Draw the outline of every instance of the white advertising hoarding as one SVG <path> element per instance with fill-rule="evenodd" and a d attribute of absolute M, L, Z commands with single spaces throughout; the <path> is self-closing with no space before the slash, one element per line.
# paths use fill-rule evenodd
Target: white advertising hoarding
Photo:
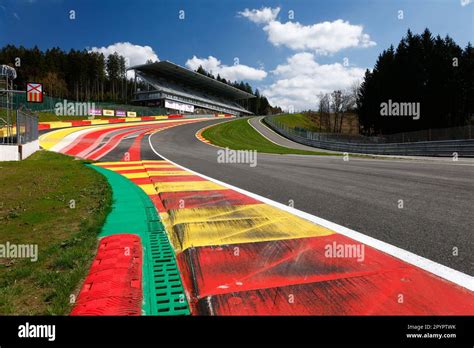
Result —
<path fill-rule="evenodd" d="M 186 112 L 190 112 L 190 113 L 194 112 L 194 107 L 193 105 L 185 104 L 169 100 L 165 100 L 165 108 L 168 108 Z"/>

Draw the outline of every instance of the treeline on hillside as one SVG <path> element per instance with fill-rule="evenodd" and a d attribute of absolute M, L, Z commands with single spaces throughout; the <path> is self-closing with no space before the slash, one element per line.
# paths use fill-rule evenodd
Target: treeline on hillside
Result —
<path fill-rule="evenodd" d="M 409 30 L 396 49 L 392 46 L 379 56 L 372 72 L 367 70 L 357 96 L 357 110 L 362 133 L 368 135 L 385 134 L 434 128 L 442 128 L 468 125 L 474 111 L 473 101 L 474 91 L 474 51 L 470 43 L 463 49 L 459 46 L 448 36 L 442 39 L 439 35 L 434 37 L 427 28 L 421 35 L 415 35 Z M 381 116 L 382 103 L 388 103 L 388 101 L 402 103 L 419 103 L 420 111 L 419 119 L 408 117 Z"/>
<path fill-rule="evenodd" d="M 126 58 L 116 53 L 105 57 L 102 53 L 71 49 L 68 53 L 58 48 L 47 49 L 44 53 L 38 47 L 28 48 L 21 46 L 8 45 L 0 49 L 0 64 L 6 64 L 16 68 L 18 77 L 14 82 L 16 89 L 25 90 L 27 82 L 43 83 L 45 94 L 52 97 L 81 101 L 89 100 L 122 103 L 131 100 L 134 89 L 134 81 L 127 78 L 126 69 Z M 201 68 L 197 71 L 216 80 L 226 83 L 256 96 L 257 97 L 249 100 L 248 106 L 251 111 L 257 114 L 265 114 L 282 112 L 280 108 L 273 108 L 265 97 L 260 95 L 258 88 L 254 91 L 248 83 L 227 81 L 219 76 L 215 77 Z M 138 81 L 138 88 L 146 89 L 146 83 Z"/>
<path fill-rule="evenodd" d="M 100 101 L 125 102 L 130 99 L 133 92 L 133 81 L 126 78 L 126 58 L 116 53 L 106 58 L 102 53 L 71 49 L 68 53 L 56 47 L 43 52 L 37 47 L 29 49 L 22 46 L 18 47 L 8 45 L 0 49 L 0 63 L 10 65 L 16 69 L 18 77 L 14 82 L 17 89 L 25 90 L 27 82 L 44 83 L 44 92 L 49 96 L 81 101 L 89 100 Z"/>
<path fill-rule="evenodd" d="M 196 72 L 216 80 L 224 83 L 241 90 L 254 95 L 256 97 L 248 100 L 248 110 L 258 115 L 276 114 L 282 112 L 282 108 L 275 106 L 276 107 L 271 106 L 266 97 L 260 94 L 260 91 L 257 89 L 254 91 L 252 87 L 246 82 L 229 81 L 219 75 L 215 76 L 211 73 L 207 71 L 200 65 L 196 71 Z"/>

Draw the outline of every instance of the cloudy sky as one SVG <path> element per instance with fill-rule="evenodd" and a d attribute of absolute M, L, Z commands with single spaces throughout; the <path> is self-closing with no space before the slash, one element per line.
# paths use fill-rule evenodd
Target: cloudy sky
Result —
<path fill-rule="evenodd" d="M 201 65 L 215 74 L 233 80 L 245 80 L 265 94 L 273 104 L 297 110 L 315 107 L 318 93 L 348 88 L 361 79 L 366 68 L 372 68 L 380 52 L 392 44 L 396 45 L 410 27 L 415 34 L 427 27 L 435 34 L 450 35 L 462 46 L 474 41 L 474 5 L 471 0 L 413 0 L 401 1 L 375 0 L 334 0 L 330 1 L 302 0 L 285 1 L 213 0 L 137 0 L 131 1 L 113 0 L 0 0 L 0 46 L 12 44 L 30 47 L 36 45 L 42 49 L 58 46 L 63 49 L 84 49 L 102 52 L 107 55 L 116 51 L 126 57 L 131 65 L 143 63 L 147 60 L 169 60 L 192 69 Z"/>

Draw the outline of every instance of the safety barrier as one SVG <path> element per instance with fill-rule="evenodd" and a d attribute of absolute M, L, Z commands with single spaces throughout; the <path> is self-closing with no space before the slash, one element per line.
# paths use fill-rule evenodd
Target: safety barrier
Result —
<path fill-rule="evenodd" d="M 281 135 L 289 139 L 302 144 L 314 147 L 336 151 L 352 153 L 359 153 L 383 155 L 427 156 L 449 156 L 470 157 L 474 157 L 474 139 L 409 142 L 401 143 L 359 143 L 355 142 L 323 140 L 321 139 L 327 139 L 326 135 L 320 133 L 308 132 L 301 132 L 291 128 L 283 127 L 267 116 L 263 119 L 265 124 Z"/>

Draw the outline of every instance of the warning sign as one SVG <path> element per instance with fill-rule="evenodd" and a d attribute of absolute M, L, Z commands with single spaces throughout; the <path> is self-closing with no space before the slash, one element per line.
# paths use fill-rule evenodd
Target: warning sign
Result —
<path fill-rule="evenodd" d="M 43 85 L 39 83 L 27 83 L 27 100 L 28 102 L 37 103 L 42 103 L 43 101 L 43 90 L 42 92 Z"/>

